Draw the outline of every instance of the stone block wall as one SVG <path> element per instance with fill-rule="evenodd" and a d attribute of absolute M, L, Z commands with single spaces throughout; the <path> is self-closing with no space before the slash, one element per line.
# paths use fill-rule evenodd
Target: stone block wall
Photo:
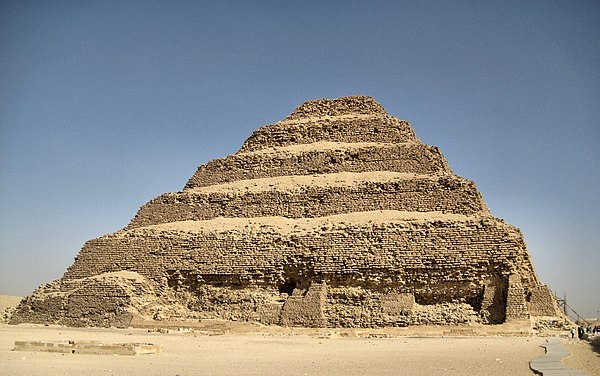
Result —
<path fill-rule="evenodd" d="M 466 180 L 453 177 L 442 177 L 435 179 L 422 177 L 388 182 L 373 181 L 353 186 L 339 186 L 325 187 L 313 186 L 301 187 L 297 190 L 271 190 L 259 192 L 221 193 L 217 192 L 205 193 L 194 191 L 186 191 L 161 195 L 142 207 L 127 228 L 132 228 L 171 222 L 193 220 L 204 220 L 220 217 L 257 217 L 278 216 L 290 218 L 309 218 L 327 216 L 344 213 L 363 212 L 377 210 L 394 210 L 424 212 L 431 211 L 468 215 L 479 214 L 490 214 L 474 183 Z"/>
<path fill-rule="evenodd" d="M 415 304 L 415 296 L 411 293 L 401 293 L 393 291 L 386 295 L 382 300 L 382 304 L 383 312 L 389 314 L 400 314 L 413 312 L 412 311 Z"/>
<path fill-rule="evenodd" d="M 374 223 L 370 225 L 332 224 L 331 228 L 293 232 L 288 234 L 278 232 L 268 226 L 243 230 L 228 230 L 191 233 L 147 228 L 107 236 L 87 242 L 76 261 L 65 274 L 64 280 L 83 278 L 100 273 L 121 270 L 135 271 L 157 282 L 169 277 L 168 270 L 188 271 L 214 284 L 245 286 L 250 285 L 267 285 L 280 288 L 289 277 L 284 270 L 301 269 L 307 282 L 318 277 L 330 286 L 347 285 L 378 289 L 388 286 L 411 286 L 418 302 L 426 304 L 436 301 L 481 296 L 483 281 L 487 278 L 506 278 L 513 268 L 520 270 L 522 275 L 532 275 L 532 267 L 523 242 L 517 230 L 508 225 L 484 219 L 480 221 L 455 222 L 442 220 L 420 223 Z M 537 279 L 522 280 L 529 286 L 538 285 Z"/>
<path fill-rule="evenodd" d="M 327 327 L 327 320 L 324 313 L 325 302 L 327 295 L 327 288 L 326 284 L 320 283 L 312 283 L 307 291 L 299 289 L 295 289 L 292 295 L 285 302 L 281 316 L 281 325 L 288 326 L 323 327 Z"/>
<path fill-rule="evenodd" d="M 484 323 L 493 324 L 500 324 L 504 322 L 505 318 L 505 307 L 507 283 L 501 279 L 497 279 L 485 281 L 483 298 L 481 304 L 480 315 Z"/>
<path fill-rule="evenodd" d="M 517 320 L 523 320 L 531 318 L 529 312 L 525 298 L 525 290 L 522 284 L 521 278 L 519 274 L 510 274 L 508 282 L 508 288 L 506 302 L 506 321 Z"/>
<path fill-rule="evenodd" d="M 340 287 L 329 289 L 325 309 L 325 315 L 327 319 L 327 326 L 334 327 L 402 327 L 412 325 L 449 325 L 478 323 L 482 322 L 472 305 L 464 302 L 440 302 L 435 304 L 423 305 L 416 303 L 412 293 L 380 292 L 357 287 Z"/>
<path fill-rule="evenodd" d="M 559 308 L 552 292 L 546 285 L 540 285 L 530 289 L 526 295 L 527 305 L 529 311 L 532 316 L 556 316 L 556 314 L 559 310 Z"/>
<path fill-rule="evenodd" d="M 226 285 L 213 285 L 197 281 L 203 276 L 188 274 L 185 279 L 178 281 L 175 285 L 172 273 L 168 278 L 170 287 L 175 290 L 175 297 L 180 301 L 185 302 L 185 306 L 191 310 L 193 318 L 216 318 L 229 320 L 259 322 L 265 324 L 279 324 L 280 322 L 282 308 L 286 298 L 285 294 L 281 294 L 276 288 L 268 287 L 249 286 L 243 289 L 239 288 L 231 288 Z M 169 271 L 173 273 L 180 273 L 180 271 Z M 186 270 L 181 273 L 185 274 Z"/>
<path fill-rule="evenodd" d="M 355 117 L 344 119 L 310 119 L 297 122 L 288 121 L 261 127 L 251 135 L 243 145 L 239 152 L 250 152 L 270 148 L 301 144 L 308 144 L 320 142 L 361 143 L 365 142 L 394 143 L 419 142 L 409 123 L 389 116 L 366 116 L 364 117 Z"/>
<path fill-rule="evenodd" d="M 438 148 L 420 144 L 407 143 L 403 144 L 383 144 L 366 146 L 344 147 L 323 150 L 287 151 L 283 148 L 276 152 L 238 153 L 201 165 L 186 185 L 186 189 L 225 183 L 234 181 L 282 176 L 322 174 L 327 173 L 352 172 L 385 171 L 402 172 L 429 175 L 448 175 L 452 173 L 445 159 Z"/>

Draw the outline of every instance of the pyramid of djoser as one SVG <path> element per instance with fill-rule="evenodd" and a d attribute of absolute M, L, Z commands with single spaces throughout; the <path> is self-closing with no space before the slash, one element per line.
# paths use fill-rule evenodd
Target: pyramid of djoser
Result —
<path fill-rule="evenodd" d="M 421 143 L 408 122 L 389 116 L 379 103 L 367 96 L 307 101 L 280 122 L 257 129 L 237 153 L 201 165 L 181 192 L 163 194 L 144 205 L 126 228 L 87 242 L 61 279 L 41 286 L 21 302 L 11 322 L 53 323 L 74 326 L 142 326 L 151 322 L 212 318 L 292 326 L 323 327 L 374 327 L 428 324 L 500 323 L 538 316 L 558 316 L 557 305 L 550 290 L 539 282 L 520 230 L 492 216 L 473 182 L 455 175 L 438 148 Z"/>

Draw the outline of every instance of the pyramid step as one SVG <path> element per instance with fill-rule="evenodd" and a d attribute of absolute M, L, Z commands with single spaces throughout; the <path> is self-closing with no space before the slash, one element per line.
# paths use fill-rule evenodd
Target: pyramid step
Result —
<path fill-rule="evenodd" d="M 288 120 L 262 127 L 253 133 L 243 145 L 240 151 L 249 152 L 274 147 L 302 144 L 309 144 L 320 141 L 350 143 L 372 142 L 393 143 L 420 142 L 408 122 L 400 120 L 388 115 L 374 114 L 376 115 L 365 115 L 311 118 L 300 120 Z"/>
<path fill-rule="evenodd" d="M 65 275 L 65 280 L 88 277 L 101 273 L 123 270 L 133 271 L 156 281 L 168 277 L 169 271 L 189 271 L 196 279 L 196 283 L 221 283 L 277 286 L 288 278 L 285 265 L 310 269 L 310 274 L 300 274 L 301 278 L 326 281 L 330 286 L 345 285 L 384 286 L 401 281 L 413 287 L 422 296 L 429 296 L 433 302 L 437 296 L 464 298 L 466 293 L 480 296 L 482 287 L 481 280 L 494 276 L 508 274 L 513 267 L 522 274 L 531 273 L 531 264 L 517 257 L 525 251 L 525 246 L 516 228 L 488 217 L 476 219 L 457 215 L 414 213 L 388 211 L 362 213 L 310 219 L 260 218 L 219 218 L 214 220 L 178 222 L 123 231 L 87 242 L 74 264 Z M 507 259 L 514 260 L 512 265 L 507 263 Z"/>
<path fill-rule="evenodd" d="M 271 177 L 346 172 L 389 171 L 432 175 L 447 175 L 452 173 L 445 159 L 438 148 L 416 143 L 391 144 L 387 143 L 362 143 L 356 144 L 320 142 L 300 146 L 296 145 L 267 149 L 259 152 L 239 153 L 209 162 L 199 167 L 196 173 L 186 184 L 186 188 L 193 188 L 235 181 Z"/>
<path fill-rule="evenodd" d="M 423 212 L 443 212 L 467 215 L 482 214 L 490 214 L 473 182 L 454 176 L 436 177 L 386 172 L 356 174 L 346 173 L 311 176 L 287 177 L 241 181 L 174 193 L 164 194 L 142 206 L 127 228 L 139 227 L 162 223 L 189 220 L 203 220 L 219 217 L 249 217 L 278 216 L 292 218 L 317 217 L 344 213 L 379 210 L 399 210 Z"/>

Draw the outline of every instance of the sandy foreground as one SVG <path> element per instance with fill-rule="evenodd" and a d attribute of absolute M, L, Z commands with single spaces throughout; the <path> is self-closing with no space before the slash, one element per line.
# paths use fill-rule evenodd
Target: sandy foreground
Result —
<path fill-rule="evenodd" d="M 572 368 L 581 370 L 587 372 L 591 375 L 600 375 L 600 337 L 597 337 L 593 342 L 593 347 L 588 341 L 570 340 L 564 340 L 565 347 L 571 354 L 570 356 L 566 357 L 562 360 L 563 363 Z"/>
<path fill-rule="evenodd" d="M 408 337 L 386 338 L 328 338 L 317 335 L 305 335 L 231 334 L 212 336 L 189 332 L 156 333 L 141 329 L 79 329 L 51 326 L 21 325 L 15 326 L 0 324 L 0 373 L 4 375 L 182 375 L 429 375 L 534 375 L 529 368 L 529 360 L 544 354 L 540 346 L 546 339 L 534 337 L 438 337 L 428 338 Z M 68 354 L 12 351 L 16 340 L 28 341 L 53 340 L 93 340 L 107 343 L 130 342 L 148 342 L 162 346 L 164 354 L 139 356 Z"/>
<path fill-rule="evenodd" d="M 22 297 L 16 296 L 0 295 L 0 312 L 1 312 L 10 307 L 16 307 L 18 304 L 22 299 Z"/>
<path fill-rule="evenodd" d="M 360 336 L 342 335 L 331 329 L 293 330 L 253 331 L 251 326 L 229 322 L 226 331 L 170 330 L 166 333 L 141 329 L 72 328 L 26 324 L 16 325 L 0 324 L 0 375 L 180 375 L 370 375 L 535 375 L 529 368 L 529 361 L 544 354 L 545 338 L 537 337 L 464 336 L 460 337 L 431 336 L 432 331 L 420 330 L 412 331 L 410 335 L 391 338 L 368 338 L 364 333 Z M 62 354 L 54 353 L 13 351 L 15 341 L 69 341 L 98 341 L 104 343 L 152 343 L 163 347 L 163 354 L 129 356 L 117 355 Z M 572 354 L 563 360 L 565 364 L 593 375 L 600 375 L 600 350 L 583 341 L 564 339 L 565 345 Z M 19 298 L 0 296 L 2 308 L 16 305 Z M 220 335 L 209 335 L 215 333 L 227 333 Z"/>

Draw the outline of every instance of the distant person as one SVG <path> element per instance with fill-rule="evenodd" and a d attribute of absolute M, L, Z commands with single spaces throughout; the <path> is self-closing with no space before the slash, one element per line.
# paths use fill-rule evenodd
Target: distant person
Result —
<path fill-rule="evenodd" d="M 584 329 L 582 327 L 578 327 L 578 338 L 581 339 L 583 338 L 584 333 Z"/>
<path fill-rule="evenodd" d="M 570 329 L 571 337 L 573 339 L 574 339 L 575 331 L 575 329 L 573 328 Z"/>

